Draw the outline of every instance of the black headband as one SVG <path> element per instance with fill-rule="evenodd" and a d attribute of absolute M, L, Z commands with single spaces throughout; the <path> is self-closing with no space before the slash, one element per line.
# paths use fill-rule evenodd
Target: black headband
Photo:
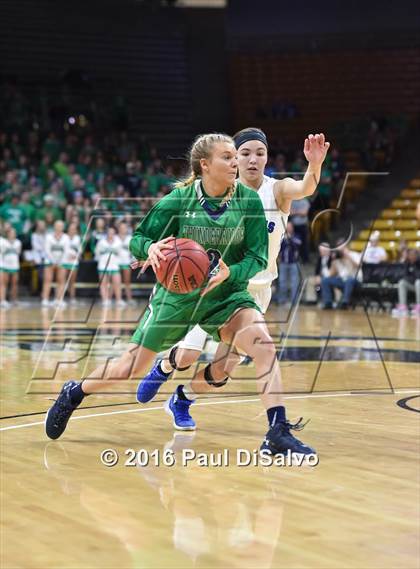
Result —
<path fill-rule="evenodd" d="M 261 142 L 268 148 L 268 144 L 266 136 L 263 132 L 257 129 L 248 129 L 245 131 L 240 133 L 234 137 L 235 146 L 238 150 L 240 146 L 248 141 L 257 140 Z"/>

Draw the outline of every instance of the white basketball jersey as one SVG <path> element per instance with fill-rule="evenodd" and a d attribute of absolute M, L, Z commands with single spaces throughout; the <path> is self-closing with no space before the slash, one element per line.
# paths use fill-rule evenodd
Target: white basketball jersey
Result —
<path fill-rule="evenodd" d="M 267 226 L 269 242 L 268 247 L 268 263 L 266 269 L 256 274 L 249 282 L 249 290 L 271 286 L 272 281 L 278 277 L 277 260 L 280 250 L 281 242 L 286 231 L 288 218 L 289 214 L 280 211 L 277 205 L 274 195 L 274 185 L 277 180 L 264 175 L 263 182 L 258 191 L 258 194 L 263 204 L 267 221 Z"/>

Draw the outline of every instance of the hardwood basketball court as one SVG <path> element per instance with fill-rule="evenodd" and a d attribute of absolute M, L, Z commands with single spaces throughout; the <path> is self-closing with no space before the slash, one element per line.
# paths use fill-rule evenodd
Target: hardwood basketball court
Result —
<path fill-rule="evenodd" d="M 412 318 L 395 320 L 384 314 L 366 313 L 362 310 L 325 312 L 304 306 L 293 316 L 274 307 L 269 314 L 272 331 L 278 341 L 289 417 L 311 419 L 303 432 L 296 435 L 318 449 L 319 463 L 316 467 L 237 466 L 237 449 L 257 450 L 266 431 L 266 415 L 256 394 L 253 365 L 241 366 L 236 376 L 219 395 L 199 399 L 191 411 L 199 426 L 196 433 L 174 433 L 170 419 L 162 409 L 163 402 L 185 374 L 168 383 L 151 404 L 141 406 L 135 402 L 136 381 L 123 384 L 117 393 L 87 397 L 59 441 L 48 441 L 43 426 L 45 411 L 64 380 L 75 378 L 122 351 L 143 309 L 103 309 L 88 304 L 55 312 L 28 304 L 2 313 L 2 479 L 3 567 L 47 568 L 254 567 L 326 569 L 419 567 L 419 351 L 420 321 Z M 180 462 L 186 448 L 217 457 L 225 448 L 231 464 L 205 467 L 192 460 L 186 467 Z M 130 456 L 126 449 L 156 451 L 160 465 L 151 457 L 147 466 L 124 466 Z M 99 457 L 106 448 L 119 452 L 119 463 L 112 467 L 103 466 Z M 162 464 L 164 449 L 176 458 L 173 467 Z"/>

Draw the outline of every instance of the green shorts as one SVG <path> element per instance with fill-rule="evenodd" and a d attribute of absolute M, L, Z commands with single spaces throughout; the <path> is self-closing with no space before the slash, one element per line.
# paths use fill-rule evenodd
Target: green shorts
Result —
<path fill-rule="evenodd" d="M 119 269 L 122 270 L 130 269 L 130 265 L 123 264 L 125 265 L 119 265 Z"/>
<path fill-rule="evenodd" d="M 119 270 L 100 270 L 98 271 L 99 275 L 109 275 L 120 274 Z"/>
<path fill-rule="evenodd" d="M 174 294 L 169 292 L 158 284 L 143 315 L 130 341 L 143 346 L 155 352 L 160 352 L 171 347 L 185 337 L 189 330 L 198 324 L 217 341 L 220 341 L 219 330 L 239 308 L 253 308 L 260 311 L 258 306 L 246 290 L 234 292 L 215 299 L 214 291 L 207 297 L 199 298 L 199 291 L 185 295 Z"/>
<path fill-rule="evenodd" d="M 61 267 L 67 270 L 77 270 L 78 268 L 78 264 L 62 264 Z"/>

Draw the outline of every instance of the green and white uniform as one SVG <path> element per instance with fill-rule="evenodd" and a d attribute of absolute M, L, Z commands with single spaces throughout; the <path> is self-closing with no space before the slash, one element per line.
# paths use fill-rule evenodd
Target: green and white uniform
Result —
<path fill-rule="evenodd" d="M 18 239 L 11 241 L 10 240 L 1 238 L 0 245 L 0 253 L 1 259 L 0 263 L 1 271 L 8 273 L 17 273 L 20 267 L 19 258 L 22 248 L 22 242 Z"/>
<path fill-rule="evenodd" d="M 124 239 L 121 239 L 121 248 L 119 260 L 119 267 L 122 271 L 122 269 L 130 269 L 130 265 L 133 259 L 130 253 L 129 246 L 131 239 L 131 235 L 127 235 Z"/>
<path fill-rule="evenodd" d="M 95 250 L 95 255 L 98 265 L 98 272 L 101 274 L 119 274 L 120 269 L 119 264 L 119 258 L 121 250 L 121 241 L 119 237 L 115 236 L 112 241 L 112 242 L 105 238 L 99 241 Z"/>
<path fill-rule="evenodd" d="M 62 267 L 69 270 L 76 270 L 79 265 L 79 261 L 81 253 L 81 240 L 80 235 L 75 235 L 72 237 L 69 236 L 69 245 L 64 255 L 62 263 Z"/>
<path fill-rule="evenodd" d="M 274 193 L 274 186 L 277 180 L 264 175 L 262 183 L 258 190 L 258 195 L 262 202 L 266 219 L 266 230 L 268 234 L 268 259 L 267 268 L 259 272 L 250 279 L 248 286 L 248 290 L 264 315 L 270 303 L 272 294 L 272 282 L 278 277 L 277 264 L 277 260 L 280 250 L 281 242 L 286 231 L 287 223 L 289 214 L 281 211 L 277 205 Z M 180 348 L 202 351 L 205 345 L 207 337 L 207 333 L 198 324 L 190 331 L 182 341 L 178 344 Z"/>
<path fill-rule="evenodd" d="M 238 182 L 232 198 L 225 205 L 222 198 L 207 197 L 199 180 L 192 185 L 173 191 L 156 204 L 136 229 L 130 243 L 130 250 L 137 259 L 145 260 L 151 244 L 171 235 L 179 237 L 192 239 L 202 245 L 210 257 L 213 270 L 221 257 L 231 270 L 229 278 L 202 298 L 199 289 L 184 295 L 169 292 L 158 283 L 148 306 L 131 341 L 157 352 L 172 346 L 185 336 L 194 325 L 198 324 L 216 339 L 220 340 L 218 330 L 238 309 L 248 307 L 260 309 L 247 290 L 249 279 L 267 266 L 268 244 L 265 215 L 261 201 L 256 192 Z"/>
<path fill-rule="evenodd" d="M 45 266 L 56 265 L 61 266 L 69 247 L 70 241 L 68 235 L 64 233 L 58 238 L 55 233 L 50 233 L 46 235 L 45 244 L 45 249 L 46 257 Z"/>

